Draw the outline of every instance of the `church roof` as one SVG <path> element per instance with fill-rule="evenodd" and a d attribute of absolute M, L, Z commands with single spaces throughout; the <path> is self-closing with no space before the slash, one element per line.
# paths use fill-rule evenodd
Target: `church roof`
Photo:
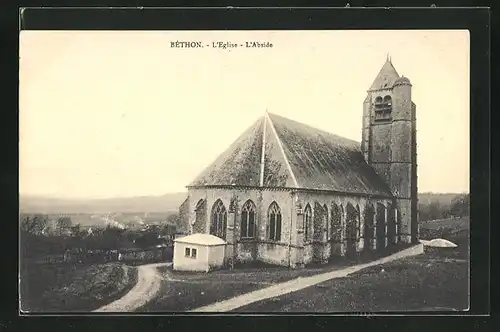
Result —
<path fill-rule="evenodd" d="M 399 77 L 399 75 L 396 70 L 392 64 L 391 60 L 388 57 L 386 61 L 376 77 L 369 90 L 375 90 L 387 88 L 391 88 Z"/>
<path fill-rule="evenodd" d="M 359 147 L 359 143 L 277 115 L 268 113 L 257 121 L 247 130 L 187 187 L 210 186 L 234 186 L 257 187 L 292 188 L 335 191 L 346 193 L 391 196 L 390 190 L 385 182 L 379 177 L 374 169 L 366 163 Z"/>

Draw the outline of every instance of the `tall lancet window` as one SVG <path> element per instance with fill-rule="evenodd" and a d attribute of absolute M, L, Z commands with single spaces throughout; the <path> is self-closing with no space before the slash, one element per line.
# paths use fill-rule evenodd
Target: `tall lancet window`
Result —
<path fill-rule="evenodd" d="M 255 214 L 256 208 L 254 203 L 250 199 L 242 206 L 241 217 L 241 238 L 251 238 L 255 237 Z"/>
<path fill-rule="evenodd" d="M 223 203 L 219 198 L 214 204 L 212 210 L 211 221 L 210 234 L 217 236 L 225 240 L 226 238 L 227 216 L 227 212 Z"/>
<path fill-rule="evenodd" d="M 273 202 L 270 206 L 268 211 L 269 229 L 269 239 L 273 241 L 280 241 L 281 239 L 281 222 L 282 218 L 281 211 L 277 203 Z"/>
<path fill-rule="evenodd" d="M 304 237 L 306 241 L 311 241 L 312 239 L 313 226 L 312 217 L 312 211 L 311 207 L 308 203 L 304 211 Z"/>

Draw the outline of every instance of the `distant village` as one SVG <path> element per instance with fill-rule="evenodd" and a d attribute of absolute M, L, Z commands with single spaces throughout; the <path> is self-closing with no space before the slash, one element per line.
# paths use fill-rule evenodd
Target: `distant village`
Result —
<path fill-rule="evenodd" d="M 30 214 L 20 212 L 20 225 L 22 241 L 21 256 L 26 259 L 47 263 L 89 263 L 125 260 L 130 261 L 152 261 L 169 259 L 172 254 L 174 237 L 186 234 L 178 224 L 178 217 L 175 212 L 167 213 L 113 213 L 91 214 L 84 213 L 66 214 Z"/>

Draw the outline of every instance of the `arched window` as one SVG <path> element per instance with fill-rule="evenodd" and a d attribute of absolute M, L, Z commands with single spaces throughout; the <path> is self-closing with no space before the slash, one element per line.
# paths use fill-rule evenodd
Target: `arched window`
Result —
<path fill-rule="evenodd" d="M 342 224 L 342 207 L 337 205 L 338 204 L 333 203 L 332 205 L 331 214 L 331 239 L 335 242 L 340 242 L 341 238 Z"/>
<path fill-rule="evenodd" d="M 367 250 L 371 250 L 372 246 L 372 239 L 374 238 L 373 229 L 373 220 L 375 211 L 373 207 L 370 203 L 365 206 L 364 215 L 363 220 L 364 218 L 364 229 L 363 233 L 364 243 L 364 249 Z"/>
<path fill-rule="evenodd" d="M 227 212 L 223 203 L 219 198 L 214 204 L 213 209 L 212 207 L 211 221 L 210 234 L 217 236 L 225 240 L 226 236 L 227 218 Z"/>
<path fill-rule="evenodd" d="M 396 244 L 397 242 L 396 235 L 397 237 L 397 220 L 395 203 L 391 203 L 388 207 L 387 214 L 387 233 L 388 243 L 389 245 Z"/>
<path fill-rule="evenodd" d="M 391 96 L 387 95 L 382 98 L 383 97 L 379 96 L 375 99 L 374 107 L 375 105 L 375 121 L 386 121 L 391 120 L 392 116 L 391 117 L 392 107 L 392 100 Z"/>
<path fill-rule="evenodd" d="M 359 217 L 358 215 L 358 211 L 351 203 L 347 203 L 346 208 L 345 232 L 346 248 L 346 255 L 349 256 L 355 255 L 357 251 L 358 233 L 358 229 L 357 229 Z"/>
<path fill-rule="evenodd" d="M 281 211 L 277 203 L 273 202 L 270 206 L 268 211 L 269 229 L 269 239 L 273 241 L 280 241 L 281 239 L 281 222 L 282 218 Z"/>
<path fill-rule="evenodd" d="M 346 237 L 347 239 L 352 241 L 356 241 L 358 234 L 358 210 L 350 203 L 349 202 L 346 206 Z"/>
<path fill-rule="evenodd" d="M 328 207 L 325 203 L 323 207 L 323 212 L 324 222 L 327 239 L 329 238 L 329 214 Z"/>
<path fill-rule="evenodd" d="M 386 227 L 386 206 L 380 203 L 377 203 L 376 208 L 376 235 L 375 233 L 376 239 L 376 249 L 380 249 L 385 247 Z"/>
<path fill-rule="evenodd" d="M 356 210 L 357 226 L 356 224 L 357 232 L 357 238 L 359 239 L 361 236 L 361 213 L 359 205 L 356 205 Z"/>
<path fill-rule="evenodd" d="M 206 213 L 206 200 L 202 199 L 200 199 L 197 204 L 195 210 L 195 221 L 193 225 L 193 232 L 196 233 L 205 233 L 206 227 L 207 218 Z"/>
<path fill-rule="evenodd" d="M 400 241 L 401 225 L 401 214 L 400 210 L 396 208 L 395 212 L 396 216 L 396 237 L 398 242 Z"/>
<path fill-rule="evenodd" d="M 195 210 L 197 212 L 201 210 L 203 208 L 205 201 L 204 199 L 200 199 L 196 205 Z"/>
<path fill-rule="evenodd" d="M 312 237 L 312 210 L 309 204 L 308 203 L 304 211 L 304 236 L 305 240 L 310 241 Z"/>
<path fill-rule="evenodd" d="M 254 203 L 250 199 L 242 206 L 241 217 L 241 226 L 240 224 L 241 231 L 241 238 L 253 238 L 255 235 L 255 214 L 256 208 Z"/>

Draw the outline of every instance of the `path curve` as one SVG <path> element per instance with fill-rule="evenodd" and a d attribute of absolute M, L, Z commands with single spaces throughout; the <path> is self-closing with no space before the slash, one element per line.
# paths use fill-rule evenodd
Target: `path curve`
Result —
<path fill-rule="evenodd" d="M 136 284 L 129 292 L 119 299 L 94 311 L 95 312 L 131 312 L 147 303 L 149 301 L 156 295 L 160 288 L 160 283 L 161 277 L 157 270 L 158 267 L 171 265 L 173 263 L 156 263 L 154 264 L 150 264 L 138 266 L 138 280 Z"/>
<path fill-rule="evenodd" d="M 414 246 L 391 255 L 368 263 L 356 265 L 339 270 L 319 274 L 307 277 L 299 277 L 295 279 L 251 292 L 222 301 L 211 304 L 197 309 L 191 310 L 191 312 L 227 312 L 250 304 L 256 302 L 298 291 L 332 279 L 344 277 L 360 270 L 373 266 L 385 263 L 402 258 L 422 254 L 424 251 L 422 243 Z"/>

